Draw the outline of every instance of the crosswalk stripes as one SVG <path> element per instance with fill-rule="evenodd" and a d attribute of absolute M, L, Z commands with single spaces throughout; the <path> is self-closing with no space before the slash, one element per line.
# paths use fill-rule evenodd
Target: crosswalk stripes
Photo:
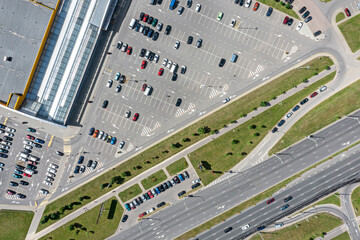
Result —
<path fill-rule="evenodd" d="M 252 76 L 256 75 L 260 72 L 264 70 L 264 67 L 262 65 L 258 65 L 255 71 L 254 72 L 252 71 L 249 72 L 248 78 L 252 77 Z"/>
<path fill-rule="evenodd" d="M 195 108 L 195 104 L 190 103 L 188 108 L 187 110 L 180 108 L 179 108 L 175 114 L 175 117 L 178 117 L 190 111 Z"/>
<path fill-rule="evenodd" d="M 64 154 L 66 155 L 70 155 L 71 153 L 71 144 L 70 139 L 66 138 L 68 139 L 63 139 L 64 149 Z"/>
<path fill-rule="evenodd" d="M 35 199 L 37 200 L 42 198 L 45 197 L 44 201 L 45 200 L 46 200 L 50 198 L 52 194 L 56 191 L 57 188 L 55 188 L 51 190 L 50 189 L 49 194 L 45 194 L 39 191 L 36 196 Z"/>
<path fill-rule="evenodd" d="M 11 200 L 19 200 L 20 198 L 15 195 L 13 195 L 5 194 L 5 198 Z"/>
<path fill-rule="evenodd" d="M 152 128 L 148 127 L 144 127 L 142 132 L 141 135 L 142 136 L 144 136 L 154 131 L 161 126 L 159 122 L 156 122 L 154 127 Z"/>
<path fill-rule="evenodd" d="M 104 69 L 103 73 L 109 75 L 113 74 L 112 73 L 112 69 L 104 68 Z"/>
<path fill-rule="evenodd" d="M 212 90 L 209 95 L 209 98 L 212 98 L 222 93 L 223 93 L 229 89 L 229 85 L 225 84 L 222 88 L 221 91 L 216 89 L 212 89 Z"/>

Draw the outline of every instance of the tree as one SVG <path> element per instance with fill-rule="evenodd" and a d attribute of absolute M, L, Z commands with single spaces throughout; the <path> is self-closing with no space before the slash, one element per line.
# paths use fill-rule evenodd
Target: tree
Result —
<path fill-rule="evenodd" d="M 72 224 L 68 226 L 68 229 L 70 232 L 74 230 L 75 229 L 74 224 L 73 226 Z"/>
<path fill-rule="evenodd" d="M 73 204 L 71 203 L 67 205 L 67 209 L 71 210 L 73 208 Z"/>
<path fill-rule="evenodd" d="M 55 220 L 57 218 L 56 213 L 51 213 L 50 215 L 50 219 Z"/>
<path fill-rule="evenodd" d="M 204 134 L 205 132 L 205 128 L 204 127 L 200 127 L 198 130 L 199 135 L 200 134 Z"/>
<path fill-rule="evenodd" d="M 107 184 L 101 184 L 101 189 L 104 189 L 105 188 Z"/>
<path fill-rule="evenodd" d="M 254 133 L 254 136 L 260 136 L 260 133 L 256 132 L 258 133 Z"/>
<path fill-rule="evenodd" d="M 67 209 L 65 207 L 61 207 L 59 211 L 62 215 L 65 211 Z"/>
<path fill-rule="evenodd" d="M 83 201 L 83 197 L 79 197 L 79 201 L 82 202 Z"/>
<path fill-rule="evenodd" d="M 256 125 L 254 124 L 253 124 L 249 126 L 249 129 L 256 129 Z"/>
<path fill-rule="evenodd" d="M 122 177 L 126 177 L 126 173 L 124 172 L 122 172 L 121 175 Z"/>

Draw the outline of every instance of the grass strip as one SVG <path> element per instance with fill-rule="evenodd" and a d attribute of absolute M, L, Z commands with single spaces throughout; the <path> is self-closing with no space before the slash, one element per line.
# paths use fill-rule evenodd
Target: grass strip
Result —
<path fill-rule="evenodd" d="M 25 211 L 5 210 L 0 210 L 0 225 L 1 239 L 17 240 L 21 240 L 25 239 L 34 215 L 34 213 L 30 211 Z"/>
<path fill-rule="evenodd" d="M 336 23 L 344 19 L 345 19 L 345 14 L 342 12 L 341 12 L 337 14 L 336 17 Z"/>
<path fill-rule="evenodd" d="M 360 49 L 360 41 L 359 37 L 360 27 L 360 15 L 356 15 L 348 20 L 338 25 L 338 26 L 344 37 L 352 52 L 355 52 Z"/>
<path fill-rule="evenodd" d="M 300 177 L 306 172 L 329 160 L 333 159 L 335 157 L 351 148 L 360 143 L 360 141 L 347 147 L 325 159 L 313 165 L 298 173 L 276 185 L 259 194 L 252 198 L 251 198 L 235 207 L 221 214 L 202 224 L 191 230 L 176 238 L 176 240 L 185 240 L 195 236 L 200 233 L 211 228 L 212 227 L 240 212 L 254 205 L 258 202 L 262 201 L 271 196 L 290 183 L 296 179 Z M 360 193 L 360 186 L 359 191 Z M 360 200 L 359 203 L 360 205 Z"/>
<path fill-rule="evenodd" d="M 270 82 L 226 106 L 197 122 L 176 133 L 168 138 L 148 149 L 116 167 L 106 172 L 89 182 L 48 204 L 43 214 L 43 218 L 57 211 L 61 208 L 75 202 L 79 204 L 73 206 L 58 217 L 60 219 L 118 186 L 181 151 L 185 148 L 199 141 L 234 120 L 238 119 L 252 111 L 259 106 L 262 101 L 268 101 L 298 85 L 307 79 L 324 70 L 335 63 L 328 57 L 319 57 L 302 65 L 302 67 L 309 66 L 308 68 L 300 68 L 294 69 L 282 75 Z M 53 224 L 58 219 L 55 219 L 39 225 L 37 232 Z M 202 134 L 198 134 L 198 129 L 205 126 L 212 131 Z M 112 182 L 113 178 L 117 178 L 114 183 L 106 187 L 102 187 L 104 184 Z M 82 202 L 77 200 L 85 196 Z"/>
<path fill-rule="evenodd" d="M 188 167 L 188 164 L 185 158 L 182 158 L 180 159 L 166 167 L 166 169 L 170 175 L 174 175 L 180 172 Z"/>
<path fill-rule="evenodd" d="M 256 147 L 269 132 L 272 127 L 290 110 L 300 101 L 323 85 L 327 83 L 333 79 L 336 73 L 333 72 L 293 95 L 244 123 L 200 148 L 189 154 L 189 158 L 201 179 L 203 184 L 206 185 L 222 175 L 226 171 L 230 169 L 241 161 L 249 153 Z M 202 169 L 198 168 L 201 164 Z"/>
<path fill-rule="evenodd" d="M 360 214 L 360 187 L 357 187 L 357 188 L 353 190 L 351 197 L 352 204 L 355 212 L 356 216 L 359 216 Z"/>
<path fill-rule="evenodd" d="M 167 179 L 167 176 L 163 170 L 159 170 L 159 171 L 146 178 L 141 181 L 141 183 L 146 190 L 147 190 L 153 187 L 158 184 Z"/>
<path fill-rule="evenodd" d="M 330 204 L 331 204 L 335 205 L 339 207 L 341 206 L 341 202 L 339 197 L 340 197 L 339 193 L 335 192 L 337 193 L 332 194 L 326 198 L 316 203 L 315 205 Z"/>
<path fill-rule="evenodd" d="M 340 119 L 350 113 L 354 111 L 360 107 L 360 98 L 358 97 L 360 93 L 360 80 L 357 81 L 335 94 L 321 103 L 311 110 L 293 125 L 285 134 L 274 146 L 269 152 L 269 155 L 280 151 L 299 141 L 300 140 L 309 135 Z M 326 90 L 330 92 L 330 89 Z"/>
<path fill-rule="evenodd" d="M 314 239 L 318 237 L 325 237 L 326 233 L 339 226 L 343 223 L 341 219 L 332 215 L 324 213 L 323 213 L 312 216 L 305 220 L 303 220 L 293 225 L 274 232 L 261 232 L 261 237 L 259 234 L 255 234 L 250 240 L 289 240 L 287 239 L 295 240 Z"/>
<path fill-rule="evenodd" d="M 331 239 L 334 240 L 349 240 L 351 239 L 348 232 L 347 231 L 343 233 Z"/>
<path fill-rule="evenodd" d="M 282 1 L 266 0 L 257 0 L 260 2 L 268 6 L 273 7 L 273 8 L 278 10 L 288 15 L 300 20 L 299 16 L 297 15 L 295 11 L 287 7 L 288 6 L 290 6 L 290 4 L 286 4 L 282 5 Z"/>
<path fill-rule="evenodd" d="M 143 192 L 138 184 L 135 184 L 125 190 L 119 193 L 119 196 L 122 202 L 124 203 L 133 198 Z"/>
<path fill-rule="evenodd" d="M 98 223 L 97 223 L 102 203 L 76 218 L 62 226 L 49 233 L 41 238 L 39 240 L 60 239 L 71 239 L 82 240 L 84 239 L 101 240 L 105 239 L 113 234 L 116 230 L 119 224 L 121 217 L 123 213 L 123 209 L 120 204 L 115 197 L 105 200 L 102 212 L 99 219 Z M 113 205 L 114 210 L 112 218 L 109 218 L 111 205 Z"/>

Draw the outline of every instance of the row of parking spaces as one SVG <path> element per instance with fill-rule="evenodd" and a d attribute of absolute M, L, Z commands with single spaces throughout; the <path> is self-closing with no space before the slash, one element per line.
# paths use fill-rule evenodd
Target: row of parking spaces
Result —
<path fill-rule="evenodd" d="M 351 2 L 345 5 L 344 7 L 345 8 L 343 9 L 348 8 L 351 14 L 353 13 L 357 14 L 360 10 L 360 2 L 358 1 L 354 1 L 352 2 Z"/>
<path fill-rule="evenodd" d="M 73 178 L 77 179 L 92 173 L 97 172 L 101 169 L 104 164 L 103 162 L 99 161 L 99 159 L 93 159 L 95 160 L 90 159 L 87 161 L 84 160 L 84 163 L 80 164 L 74 164 L 71 170 L 71 174 L 67 180 L 67 184 L 71 183 L 73 180 L 74 182 Z M 75 171 L 75 170 L 78 166 L 80 169 L 76 174 Z M 81 169 L 82 167 L 83 169 L 83 170 Z"/>
<path fill-rule="evenodd" d="M 87 136 L 89 137 L 85 138 L 84 146 L 89 146 L 91 150 L 97 149 L 95 150 L 100 152 L 94 154 L 96 154 L 102 152 L 106 153 L 110 155 L 114 155 L 116 153 L 118 144 L 120 142 L 119 139 L 115 145 L 112 145 L 108 143 L 107 142 L 91 136 Z"/>

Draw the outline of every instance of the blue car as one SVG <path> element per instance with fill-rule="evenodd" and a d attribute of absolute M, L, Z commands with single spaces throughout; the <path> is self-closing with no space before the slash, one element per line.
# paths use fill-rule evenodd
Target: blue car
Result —
<path fill-rule="evenodd" d="M 159 188 L 157 187 L 153 189 L 155 190 L 157 194 L 160 194 L 161 192 Z"/>
<path fill-rule="evenodd" d="M 5 125 L 1 124 L 0 123 L 0 128 L 3 129 L 7 128 L 6 127 Z"/>
<path fill-rule="evenodd" d="M 76 166 L 74 171 L 74 175 L 75 174 L 79 173 L 80 166 Z"/>
<path fill-rule="evenodd" d="M 111 143 L 109 144 L 114 145 L 116 142 L 116 138 L 114 137 L 111 138 Z"/>
<path fill-rule="evenodd" d="M 89 135 L 93 135 L 93 134 L 95 130 L 96 129 L 92 127 L 89 131 Z"/>
<path fill-rule="evenodd" d="M 19 179 L 23 177 L 21 175 L 13 174 L 12 176 L 16 178 L 20 178 Z"/>
<path fill-rule="evenodd" d="M 271 7 L 269 7 L 267 12 L 266 15 L 268 17 L 272 14 L 273 10 L 273 8 Z"/>
<path fill-rule="evenodd" d="M 293 112 L 297 111 L 300 107 L 301 106 L 297 105 L 292 109 Z"/>
<path fill-rule="evenodd" d="M 265 229 L 265 226 L 261 226 L 257 228 L 257 231 L 261 231 L 261 230 Z"/>
<path fill-rule="evenodd" d="M 44 144 L 46 142 L 44 140 L 36 138 L 35 141 L 36 142 L 41 143 L 39 144 Z"/>
<path fill-rule="evenodd" d="M 131 211 L 130 205 L 127 203 L 126 202 L 125 206 L 128 211 Z"/>
<path fill-rule="evenodd" d="M 78 164 L 82 164 L 84 159 L 84 156 L 80 156 L 78 162 Z"/>
<path fill-rule="evenodd" d="M 184 181 L 185 180 L 183 176 L 181 175 L 183 174 L 179 174 L 178 176 L 181 181 Z"/>
<path fill-rule="evenodd" d="M 288 208 L 289 206 L 289 204 L 287 204 L 283 206 L 282 205 L 281 210 L 284 210 Z"/>
<path fill-rule="evenodd" d="M 16 174 L 20 174 L 19 175 L 23 174 L 23 172 L 19 170 L 14 170 L 15 175 Z"/>

